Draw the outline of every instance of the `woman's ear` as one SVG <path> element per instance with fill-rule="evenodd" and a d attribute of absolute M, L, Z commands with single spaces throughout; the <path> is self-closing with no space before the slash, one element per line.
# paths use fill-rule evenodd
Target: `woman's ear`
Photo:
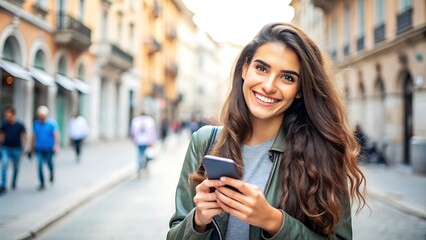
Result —
<path fill-rule="evenodd" d="M 295 97 L 297 99 L 303 98 L 301 97 L 303 96 L 301 91 L 299 90 Z"/>
<path fill-rule="evenodd" d="M 241 76 L 244 81 L 245 78 L 247 73 L 248 67 L 248 63 L 246 60 L 242 67 L 242 74 L 241 72 L 242 76 Z"/>

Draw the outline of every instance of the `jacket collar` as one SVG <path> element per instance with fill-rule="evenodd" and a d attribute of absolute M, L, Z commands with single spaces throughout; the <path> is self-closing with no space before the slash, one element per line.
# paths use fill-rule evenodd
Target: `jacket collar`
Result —
<path fill-rule="evenodd" d="M 271 148 L 270 147 L 270 151 L 274 151 L 282 153 L 284 151 L 285 137 L 285 133 L 284 124 L 282 123 L 277 135 L 278 136 L 276 136 Z"/>

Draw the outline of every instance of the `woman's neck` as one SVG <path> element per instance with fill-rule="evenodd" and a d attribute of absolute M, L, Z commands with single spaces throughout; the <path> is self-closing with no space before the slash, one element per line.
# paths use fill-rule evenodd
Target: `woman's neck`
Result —
<path fill-rule="evenodd" d="M 252 119 L 252 127 L 253 131 L 252 136 L 245 141 L 244 140 L 244 144 L 250 145 L 254 145 L 262 143 L 270 140 L 275 138 L 281 126 L 283 118 L 279 118 L 271 120 Z"/>

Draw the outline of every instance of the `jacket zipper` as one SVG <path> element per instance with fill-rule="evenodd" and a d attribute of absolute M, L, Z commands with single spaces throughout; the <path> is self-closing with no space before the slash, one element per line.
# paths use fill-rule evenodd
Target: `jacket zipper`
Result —
<path fill-rule="evenodd" d="M 222 240 L 222 234 L 218 225 L 215 219 L 213 217 L 213 223 L 217 230 L 219 235 L 219 239 Z"/>

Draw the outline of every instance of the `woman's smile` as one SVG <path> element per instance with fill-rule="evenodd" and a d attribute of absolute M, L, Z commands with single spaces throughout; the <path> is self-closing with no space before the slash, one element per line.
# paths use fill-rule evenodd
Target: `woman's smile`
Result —
<path fill-rule="evenodd" d="M 263 103 L 266 103 L 271 105 L 280 101 L 281 101 L 281 100 L 269 97 L 264 96 L 257 92 L 253 91 L 255 98 L 256 98 Z"/>

